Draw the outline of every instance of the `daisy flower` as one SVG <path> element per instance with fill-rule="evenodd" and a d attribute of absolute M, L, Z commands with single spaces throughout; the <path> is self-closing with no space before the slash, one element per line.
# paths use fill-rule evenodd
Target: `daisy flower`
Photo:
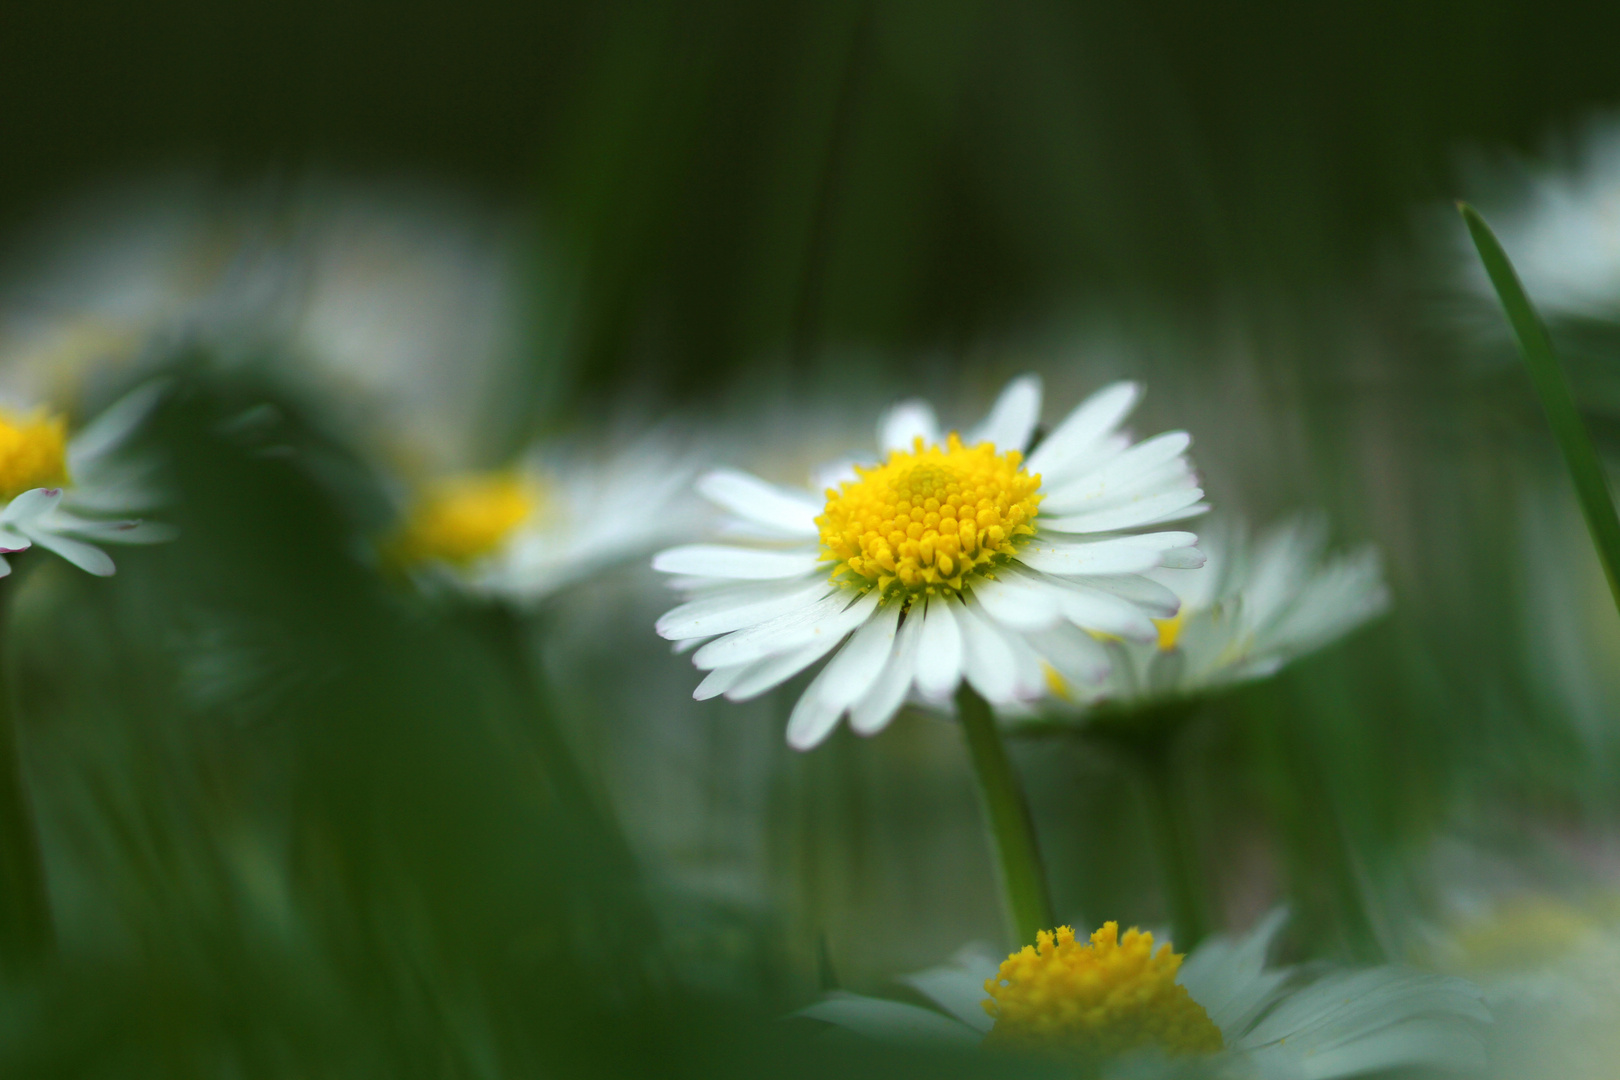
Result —
<path fill-rule="evenodd" d="M 1072 695 L 1092 703 L 1127 707 L 1153 700 L 1193 697 L 1239 683 L 1270 676 L 1295 659 L 1328 645 L 1386 611 L 1390 603 L 1377 550 L 1369 546 L 1348 554 L 1325 556 L 1326 527 L 1320 518 L 1295 518 L 1278 525 L 1251 543 L 1241 525 L 1215 523 L 1200 537 L 1206 565 L 1194 570 L 1152 570 L 1147 574 L 1173 591 L 1182 602 L 1177 615 L 1157 621 L 1157 641 L 1145 643 L 1117 640 L 1107 643 L 1114 660 L 1108 680 Z"/>
<path fill-rule="evenodd" d="M 412 500 L 385 551 L 392 562 L 421 574 L 448 578 L 471 591 L 535 602 L 586 575 L 644 555 L 669 541 L 698 531 L 697 509 L 687 495 L 695 471 L 684 451 L 662 439 L 648 438 L 616 456 L 600 461 L 548 459 L 536 454 L 514 469 L 457 475 L 430 483 Z"/>
<path fill-rule="evenodd" d="M 1613 1020 L 1620 1010 L 1620 933 L 1616 920 L 1616 898 L 1612 893 L 1578 904 L 1553 895 L 1532 894 L 1499 901 L 1428 936 L 1426 956 L 1440 970 L 1461 973 L 1478 983 L 1497 1022 L 1491 1033 L 1489 1076 L 1503 1080 L 1597 1080 L 1613 1076 L 1620 1037 Z"/>
<path fill-rule="evenodd" d="M 1191 438 L 1177 431 L 1135 444 L 1118 429 L 1142 393 L 1136 383 L 1116 383 L 1096 393 L 1035 443 L 1042 398 L 1040 380 L 1028 375 L 1010 383 L 984 421 L 964 434 L 942 432 L 932 409 L 922 401 L 900 403 L 879 424 L 880 462 L 828 470 L 813 491 L 777 486 L 742 471 L 716 470 L 700 479 L 698 491 L 734 517 L 728 532 L 743 543 L 705 543 L 674 548 L 656 555 L 654 568 L 672 574 L 690 599 L 658 620 L 658 633 L 695 650 L 694 664 L 707 673 L 693 696 L 751 699 L 834 653 L 797 702 L 788 724 L 788 742 L 801 750 L 820 744 L 847 712 L 853 730 L 870 735 L 882 729 L 910 695 L 942 705 L 964 680 L 993 705 L 1030 701 L 1045 693 L 1052 675 L 1086 684 L 1106 677 L 1110 658 L 1095 634 L 1151 643 L 1158 633 L 1151 618 L 1174 616 L 1180 604 L 1172 590 L 1144 575 L 1156 567 L 1201 565 L 1194 534 L 1182 531 L 1132 531 L 1191 517 L 1207 509 L 1185 451 Z"/>
<path fill-rule="evenodd" d="M 1245 936 L 1211 936 L 1185 957 L 1147 932 L 1106 923 L 1086 943 L 1062 926 L 999 962 L 985 948 L 969 947 L 948 964 L 902 979 L 936 1008 L 844 993 L 836 994 L 798 1013 L 873 1038 L 909 1043 L 951 1044 L 1102 1064 L 1103 1075 L 1170 1073 L 1172 1063 L 1203 1065 L 1208 1075 L 1323 1080 L 1412 1066 L 1473 1070 L 1484 1063 L 1483 1033 L 1491 1018 L 1477 989 L 1462 979 L 1392 967 L 1333 971 L 1307 982 L 1296 969 L 1269 967 L 1265 959 L 1286 915 L 1278 909 Z"/>
<path fill-rule="evenodd" d="M 162 383 L 149 383 L 128 394 L 70 439 L 65 417 L 42 409 L 26 412 L 0 409 L 0 552 L 13 555 L 36 544 L 90 573 L 103 576 L 114 574 L 115 563 L 96 543 L 157 543 L 173 537 L 172 528 L 128 516 L 150 509 L 162 500 L 151 479 L 151 462 L 117 453 L 164 393 Z M 0 554 L 0 577 L 10 573 L 10 563 Z"/>
<path fill-rule="evenodd" d="M 1489 218 L 1538 308 L 1548 314 L 1612 318 L 1620 314 L 1620 125 L 1611 121 L 1593 126 L 1575 148 L 1571 163 L 1532 169 L 1519 186 L 1515 197 L 1493 206 Z M 1471 245 L 1464 239 L 1459 250 L 1471 288 L 1496 306 L 1496 296 Z M 1497 177 L 1486 177 L 1486 183 L 1499 182 Z"/>

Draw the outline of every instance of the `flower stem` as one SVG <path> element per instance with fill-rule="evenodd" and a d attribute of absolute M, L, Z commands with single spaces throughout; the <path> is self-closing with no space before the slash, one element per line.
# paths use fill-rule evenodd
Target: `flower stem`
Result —
<path fill-rule="evenodd" d="M 0 585 L 0 966 L 8 975 L 35 970 L 55 947 L 42 854 L 23 775 L 9 660 L 4 647 L 9 618 L 9 603 L 18 583 L 15 578 Z"/>
<path fill-rule="evenodd" d="M 1208 933 L 1209 922 L 1200 885 L 1201 878 L 1191 820 L 1171 770 L 1171 740 L 1167 739 L 1135 756 L 1148 796 L 1150 819 L 1160 864 L 1172 926 L 1172 938 L 1178 951 L 1186 953 Z"/>
<path fill-rule="evenodd" d="M 1029 810 L 988 703 L 964 681 L 955 700 L 986 817 L 993 851 L 999 866 L 1004 902 L 1016 944 L 1034 944 L 1037 932 L 1055 926 L 1050 894 Z"/>

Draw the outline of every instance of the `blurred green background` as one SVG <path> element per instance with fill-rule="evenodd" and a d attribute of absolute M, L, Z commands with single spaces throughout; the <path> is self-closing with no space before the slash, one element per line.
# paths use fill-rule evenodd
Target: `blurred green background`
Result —
<path fill-rule="evenodd" d="M 1327 510 L 1338 542 L 1375 541 L 1385 553 L 1396 611 L 1349 643 L 1212 707 L 1180 763 L 1210 887 L 1231 927 L 1285 899 L 1297 956 L 1397 957 L 1459 887 L 1601 881 L 1615 854 L 1619 628 L 1541 416 L 1490 308 L 1458 286 L 1452 197 L 1492 201 L 1494 164 L 1537 153 L 1620 104 L 1615 4 L 743 3 L 675 4 L 34 4 L 0 12 L 0 241 L 9 296 L 38 299 L 31 276 L 80 198 L 183 174 L 195 199 L 293 199 L 309 175 L 455 191 L 517 256 L 519 347 L 476 405 L 477 464 L 499 463 L 536 435 L 576 435 L 623 418 L 675 418 L 744 466 L 753 440 L 788 437 L 762 471 L 787 480 L 902 394 L 933 397 L 949 421 L 975 417 L 1007 376 L 1032 368 L 1047 377 L 1049 419 L 1109 377 L 1147 382 L 1139 432 L 1187 427 L 1212 502 L 1262 524 L 1301 507 Z M 0 1058 L 13 1075 L 703 1075 L 947 1068 L 942 1063 L 853 1056 L 775 1019 L 832 984 L 868 989 L 1000 932 L 990 865 L 956 732 L 916 714 L 869 742 L 843 732 L 811 755 L 789 752 L 780 732 L 799 682 L 748 706 L 690 701 L 691 668 L 650 631 L 665 602 L 636 565 L 570 591 L 525 621 L 496 608 L 407 595 L 356 554 L 385 516 L 384 482 L 311 392 L 209 362 L 207 341 L 171 356 L 179 388 L 147 435 L 174 463 L 182 541 L 126 554 L 110 582 L 42 564 L 19 585 L 8 651 L 63 945 L 61 965 L 0 1003 Z M 1138 792 L 1108 763 L 1064 744 L 1017 746 L 1063 918 L 1164 920 Z M 1620 452 L 1613 337 L 1572 336 L 1577 388 L 1605 452 Z M 270 401 L 267 426 L 232 422 Z"/>

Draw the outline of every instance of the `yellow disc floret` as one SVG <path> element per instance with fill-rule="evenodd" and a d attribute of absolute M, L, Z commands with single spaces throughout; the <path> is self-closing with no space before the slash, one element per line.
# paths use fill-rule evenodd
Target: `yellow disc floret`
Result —
<path fill-rule="evenodd" d="M 1038 933 L 1038 946 L 1026 946 L 1003 962 L 997 975 L 985 983 L 985 1010 L 996 1020 L 985 1044 L 1026 1051 L 1098 1058 L 1150 1047 L 1175 1055 L 1217 1052 L 1223 1045 L 1221 1033 L 1204 1010 L 1175 979 L 1183 958 L 1165 942 L 1155 953 L 1153 935 L 1131 928 L 1120 940 L 1117 922 L 1108 922 L 1085 944 L 1077 943 L 1070 926 Z"/>
<path fill-rule="evenodd" d="M 9 500 L 29 489 L 60 486 L 68 481 L 66 461 L 66 423 L 64 417 L 40 411 L 24 416 L 0 410 L 0 499 Z"/>
<path fill-rule="evenodd" d="M 915 595 L 959 592 L 973 575 L 985 573 L 1016 552 L 1015 544 L 1032 534 L 1039 501 L 1040 476 L 1026 473 L 1019 451 L 1000 453 L 988 442 L 967 448 L 953 432 L 943 448 L 915 439 L 912 451 L 894 450 L 881 465 L 857 469 L 858 479 L 828 490 L 825 510 L 818 519 L 824 560 L 834 563 L 832 579 L 862 588 Z"/>
<path fill-rule="evenodd" d="M 416 502 L 390 549 L 399 561 L 409 564 L 437 561 L 463 566 L 495 550 L 516 528 L 536 513 L 542 500 L 536 486 L 510 473 L 471 475 L 443 481 L 433 486 Z"/>

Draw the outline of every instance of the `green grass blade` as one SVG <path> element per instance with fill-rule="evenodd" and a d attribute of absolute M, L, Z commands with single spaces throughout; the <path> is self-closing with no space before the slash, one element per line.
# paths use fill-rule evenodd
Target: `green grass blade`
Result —
<path fill-rule="evenodd" d="M 1576 408 L 1571 390 L 1545 327 L 1528 298 L 1517 275 L 1498 241 L 1477 211 L 1465 203 L 1457 203 L 1483 263 L 1516 336 L 1526 366 L 1565 461 L 1616 604 L 1620 609 L 1620 523 L 1603 468 Z"/>

